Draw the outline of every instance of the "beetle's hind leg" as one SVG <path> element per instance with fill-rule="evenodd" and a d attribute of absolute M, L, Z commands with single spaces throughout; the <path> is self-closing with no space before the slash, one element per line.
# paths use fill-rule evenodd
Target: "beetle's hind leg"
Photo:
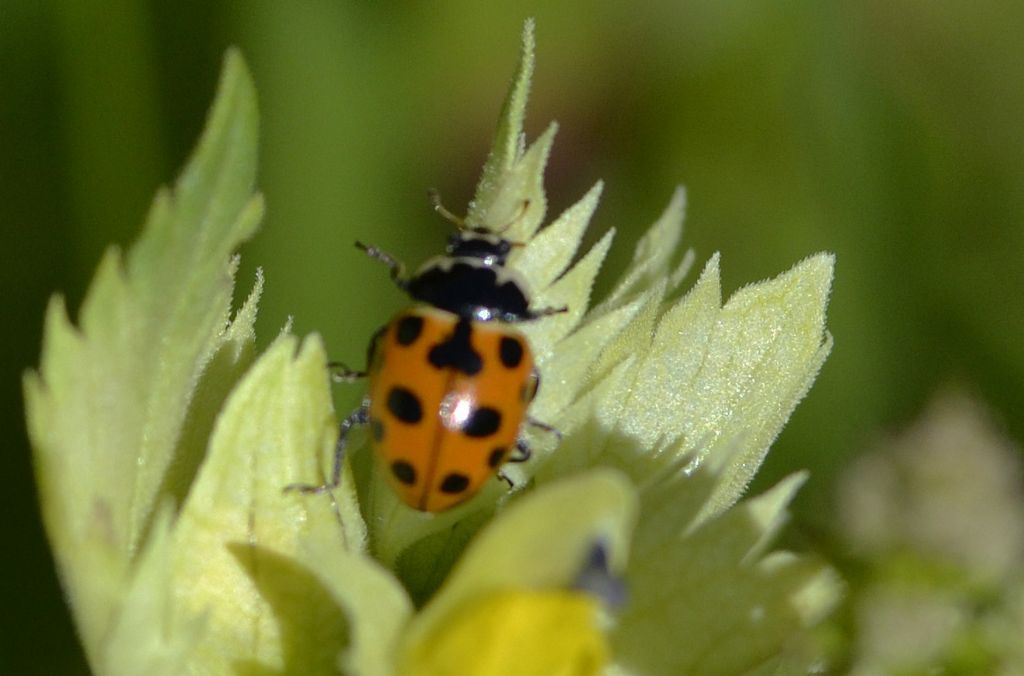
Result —
<path fill-rule="evenodd" d="M 340 425 L 338 439 L 336 443 L 330 482 L 319 485 L 296 483 L 285 486 L 284 492 L 297 491 L 304 494 L 320 494 L 338 487 L 341 477 L 347 437 L 353 426 L 360 425 L 365 425 L 369 422 L 368 403 L 364 402 L 361 406 L 354 410 Z"/>
<path fill-rule="evenodd" d="M 562 306 L 558 307 L 545 307 L 534 310 L 528 310 L 526 314 L 522 315 L 520 321 L 532 321 L 542 319 L 551 316 L 568 312 L 568 306 Z"/>
<path fill-rule="evenodd" d="M 339 361 L 332 361 L 327 363 L 328 370 L 332 381 L 336 383 L 352 383 L 367 376 L 367 371 L 359 371 L 351 369 L 345 364 Z"/>
<path fill-rule="evenodd" d="M 332 381 L 336 383 L 351 383 L 368 376 L 370 367 L 373 363 L 377 348 L 377 344 L 382 336 L 386 331 L 388 327 L 385 325 L 376 331 L 369 343 L 367 350 L 365 370 L 359 371 L 350 368 L 344 363 L 340 361 L 332 361 L 327 363 L 327 365 Z"/>
<path fill-rule="evenodd" d="M 528 461 L 532 456 L 532 450 L 525 438 L 520 437 L 516 442 L 515 450 L 508 458 L 507 462 L 512 463 L 522 463 Z"/>
<path fill-rule="evenodd" d="M 526 439 L 521 436 L 516 442 L 514 451 L 505 462 L 510 463 L 522 463 L 528 461 L 532 456 L 532 451 Z M 497 471 L 497 477 L 508 484 L 510 490 L 516 487 L 514 483 L 503 471 Z"/>
<path fill-rule="evenodd" d="M 527 415 L 526 423 L 530 426 L 554 435 L 560 442 L 563 436 L 560 430 L 559 430 L 553 426 L 528 416 Z"/>

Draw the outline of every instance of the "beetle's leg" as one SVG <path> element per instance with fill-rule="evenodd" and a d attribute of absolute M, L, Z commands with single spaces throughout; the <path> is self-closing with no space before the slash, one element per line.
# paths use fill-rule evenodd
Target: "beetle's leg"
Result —
<path fill-rule="evenodd" d="M 541 379 L 540 373 L 538 369 L 534 367 L 523 386 L 521 393 L 521 398 L 525 404 L 529 404 L 533 402 L 536 397 L 540 387 Z"/>
<path fill-rule="evenodd" d="M 357 371 L 349 368 L 343 362 L 337 361 L 330 361 L 327 365 L 332 381 L 336 383 L 350 383 L 367 376 L 367 371 Z"/>
<path fill-rule="evenodd" d="M 528 310 L 527 313 L 521 316 L 520 321 L 529 321 L 541 319 L 554 315 L 566 313 L 568 310 L 568 306 L 562 306 L 560 307 L 547 307 L 534 310 Z"/>
<path fill-rule="evenodd" d="M 562 433 L 556 428 L 548 424 L 527 416 L 526 423 L 531 426 L 544 431 L 555 435 L 560 441 L 562 438 Z"/>
<path fill-rule="evenodd" d="M 514 463 L 520 463 L 525 462 L 530 459 L 532 455 L 532 451 L 528 443 L 525 438 L 519 438 L 516 443 L 515 452 L 508 458 L 507 462 Z"/>
<path fill-rule="evenodd" d="M 527 441 L 523 436 L 516 440 L 515 450 L 508 458 L 505 462 L 512 463 L 522 463 L 528 461 L 532 456 L 532 451 Z M 516 488 L 513 482 L 503 471 L 498 471 L 497 476 L 508 484 L 510 489 Z"/>
<path fill-rule="evenodd" d="M 386 331 L 389 326 L 385 325 L 375 332 L 370 341 L 367 349 L 366 362 L 366 370 L 359 371 L 351 369 L 341 361 L 334 361 L 328 362 L 327 366 L 332 380 L 337 383 L 350 383 L 367 376 L 375 357 L 377 344 L 381 337 Z"/>
<path fill-rule="evenodd" d="M 284 488 L 284 492 L 296 491 L 306 494 L 319 494 L 335 488 L 340 484 L 347 435 L 353 426 L 367 424 L 369 419 L 368 410 L 368 403 L 364 402 L 361 406 L 354 410 L 340 425 L 339 436 L 335 448 L 333 465 L 330 482 L 320 485 L 304 484 L 300 483 L 290 484 Z"/>
<path fill-rule="evenodd" d="M 405 276 L 404 265 L 388 253 L 375 246 L 356 241 L 355 246 L 372 258 L 384 264 L 389 270 L 390 276 L 393 282 L 403 290 L 406 289 L 408 282 Z"/>
<path fill-rule="evenodd" d="M 532 456 L 532 451 L 526 438 L 520 436 L 515 443 L 515 451 L 511 454 L 506 462 L 513 463 L 522 463 L 528 461 Z M 562 435 L 556 428 L 529 417 L 527 417 L 527 424 L 554 434 L 560 439 Z"/>
<path fill-rule="evenodd" d="M 559 307 L 545 307 L 534 310 L 530 308 L 523 313 L 505 313 L 500 317 L 504 322 L 515 323 L 539 320 L 553 315 L 565 313 L 569 311 L 567 306 Z"/>

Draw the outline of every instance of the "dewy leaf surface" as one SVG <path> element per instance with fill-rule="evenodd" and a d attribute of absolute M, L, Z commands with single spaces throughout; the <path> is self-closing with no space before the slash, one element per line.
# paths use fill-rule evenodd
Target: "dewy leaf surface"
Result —
<path fill-rule="evenodd" d="M 833 278 L 834 258 L 831 254 L 818 254 L 803 261 L 775 279 L 746 287 L 732 296 L 723 309 L 716 331 L 716 348 L 707 354 L 709 368 L 720 368 L 727 378 L 719 387 L 727 391 L 722 404 L 735 411 L 720 433 L 724 442 L 742 435 L 746 440 L 743 450 L 735 454 L 721 454 L 710 462 L 727 461 L 726 466 L 707 512 L 720 511 L 737 500 L 760 466 L 771 444 L 810 387 L 831 350 L 832 340 L 825 328 L 826 308 Z"/>
<path fill-rule="evenodd" d="M 618 420 L 605 419 L 601 422 L 632 443 L 617 446 L 618 466 L 635 467 L 641 476 L 650 466 L 649 449 L 674 445 L 673 457 L 686 455 L 719 468 L 718 485 L 705 514 L 719 512 L 737 500 L 761 463 L 768 448 L 815 377 L 832 344 L 825 330 L 825 311 L 832 278 L 833 256 L 824 254 L 811 257 L 777 278 L 744 288 L 722 306 L 717 255 L 712 257 L 694 287 L 682 298 L 664 310 L 648 334 L 626 331 L 608 349 L 618 355 L 638 354 L 640 362 L 620 392 L 609 395 L 622 397 L 626 403 Z"/>
<path fill-rule="evenodd" d="M 567 269 L 580 243 L 591 218 L 596 209 L 604 184 L 598 181 L 582 199 L 567 209 L 553 222 L 542 230 L 527 243 L 521 255 L 515 250 L 510 257 L 511 262 L 527 282 L 533 291 L 538 291 L 548 288 L 555 279 Z"/>
<path fill-rule="evenodd" d="M 579 323 L 587 310 L 594 281 L 611 245 L 615 231 L 610 229 L 587 253 L 584 257 L 559 279 L 535 296 L 534 304 L 536 308 L 566 308 L 563 312 L 529 324 L 522 327 L 522 331 L 529 339 L 537 360 L 541 366 L 549 356 L 553 345 L 568 335 Z"/>
<path fill-rule="evenodd" d="M 25 378 L 26 404 L 45 524 L 89 660 L 95 665 L 103 638 L 115 620 L 130 561 L 142 546 L 167 479 L 167 469 L 181 454 L 182 428 L 204 369 L 223 343 L 239 339 L 227 329 L 235 269 L 229 253 L 256 230 L 263 204 L 253 192 L 256 167 L 257 111 L 252 83 L 239 53 L 228 52 L 216 99 L 200 143 L 174 188 L 158 192 L 141 235 L 124 258 L 116 247 L 108 250 L 85 297 L 75 329 L 59 296 L 52 300 L 47 313 L 40 370 Z M 223 368 L 218 377 L 228 382 L 237 377 L 238 369 Z"/>

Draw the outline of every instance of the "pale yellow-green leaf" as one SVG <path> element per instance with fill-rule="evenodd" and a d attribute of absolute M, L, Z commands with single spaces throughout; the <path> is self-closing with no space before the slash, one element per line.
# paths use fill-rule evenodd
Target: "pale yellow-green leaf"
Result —
<path fill-rule="evenodd" d="M 719 390 L 727 391 L 719 399 L 719 406 L 731 407 L 734 412 L 721 434 L 723 439 L 741 429 L 748 442 L 744 452 L 728 455 L 728 466 L 723 470 L 709 511 L 721 510 L 737 500 L 758 469 L 768 450 L 797 405 L 809 389 L 832 347 L 832 339 L 825 329 L 826 309 L 833 276 L 834 258 L 831 254 L 818 254 L 807 259 L 776 279 L 747 287 L 733 295 L 726 304 L 715 333 L 717 349 L 708 352 L 709 368 L 719 368 L 726 381 L 718 384 Z M 710 377 L 699 384 L 711 383 Z"/>
<path fill-rule="evenodd" d="M 624 359 L 642 355 L 649 347 L 655 324 L 663 312 L 666 287 L 665 281 L 654 284 L 635 299 L 626 304 L 639 303 L 640 308 L 635 317 L 609 344 L 593 365 L 591 377 L 597 380 Z M 597 316 L 601 318 L 615 310 L 607 310 Z"/>
<path fill-rule="evenodd" d="M 500 233 L 512 242 L 526 242 L 540 226 L 546 213 L 546 198 L 543 186 L 543 174 L 557 130 L 557 124 L 552 122 L 545 131 L 508 170 L 499 177 L 496 184 L 497 188 L 488 207 L 480 210 L 480 222 L 470 221 L 473 225 L 481 225 Z"/>
<path fill-rule="evenodd" d="M 174 461 L 167 469 L 160 493 L 171 496 L 177 504 L 183 502 L 193 478 L 206 452 L 206 448 L 216 417 L 233 386 L 252 363 L 256 355 L 255 340 L 255 325 L 257 307 L 263 288 L 264 281 L 262 270 L 258 269 L 254 286 L 249 296 L 215 346 L 193 395 L 188 414 L 183 424 Z"/>
<path fill-rule="evenodd" d="M 535 42 L 533 19 L 527 19 L 523 29 L 520 61 L 509 92 L 500 115 L 496 135 L 468 212 L 467 219 L 468 223 L 496 225 L 488 221 L 488 216 L 493 213 L 493 203 L 503 175 L 513 167 L 523 153 L 523 126 L 527 102 L 534 66 Z"/>
<path fill-rule="evenodd" d="M 620 615 L 612 637 L 615 659 L 631 671 L 647 674 L 744 674 L 780 657 L 792 637 L 835 603 L 838 589 L 826 568 L 821 563 L 788 555 L 759 556 L 765 541 L 783 517 L 782 509 L 800 479 L 790 479 L 763 496 L 739 504 L 695 528 L 690 528 L 716 484 L 713 474 L 700 469 L 689 476 L 675 471 L 653 481 L 641 493 L 641 516 L 634 540 L 627 577 L 631 597 Z"/>
<path fill-rule="evenodd" d="M 585 393 L 556 420 L 564 436 L 558 447 L 548 454 L 540 454 L 533 475 L 539 482 L 578 472 L 581 468 L 608 463 L 606 455 L 613 440 L 614 422 L 621 416 L 624 406 L 624 400 L 621 394 L 627 383 L 633 381 L 636 358 L 627 356 L 589 391 Z"/>
<path fill-rule="evenodd" d="M 445 606 L 480 591 L 511 585 L 539 588 L 547 586 L 565 587 L 574 581 L 594 544 L 600 542 L 607 548 L 611 568 L 619 571 L 624 567 L 637 507 L 635 491 L 623 475 L 610 469 L 592 469 L 550 485 L 510 504 L 473 542 L 449 577 L 431 612 L 442 612 Z"/>
<path fill-rule="evenodd" d="M 674 293 L 681 287 L 682 283 L 689 274 L 696 259 L 696 252 L 691 248 L 685 251 L 682 258 L 669 277 L 668 290 Z"/>
<path fill-rule="evenodd" d="M 587 371 L 584 381 L 591 389 L 554 420 L 565 436 L 556 451 L 539 466 L 536 476 L 546 480 L 597 462 L 608 462 L 625 470 L 635 478 L 645 477 L 656 463 L 655 449 L 665 443 L 664 426 L 675 423 L 674 413 L 668 411 L 669 419 L 642 417 L 648 428 L 640 428 L 646 434 L 640 438 L 623 432 L 620 428 L 638 424 L 635 413 L 628 413 L 627 404 L 640 402 L 630 396 L 630 389 L 638 386 L 638 371 L 646 368 L 660 383 L 672 379 L 671 366 L 651 357 L 651 335 L 662 311 L 665 283 L 661 282 L 638 294 L 623 305 L 587 320 L 577 332 L 559 344 L 550 360 L 550 368 L 557 373 L 564 363 L 571 365 L 575 372 Z M 623 324 L 616 323 L 615 333 L 599 351 L 596 362 L 592 351 L 575 350 L 576 337 L 586 338 L 591 330 L 620 315 L 628 321 Z M 717 256 L 709 264 L 709 269 L 690 296 L 712 295 L 717 307 Z M 543 411 L 544 395 L 542 386 L 537 409 Z M 589 358 L 586 363 L 576 365 L 576 359 Z M 648 416 L 649 412 L 641 411 L 639 416 Z"/>
<path fill-rule="evenodd" d="M 653 328 L 653 336 L 636 348 L 644 358 L 636 372 L 636 381 L 631 384 L 627 408 L 618 429 L 635 440 L 640 449 L 648 448 L 662 439 L 674 439 L 684 434 L 692 442 L 704 436 L 719 419 L 705 420 L 700 416 L 710 408 L 702 399 L 707 395 L 691 384 L 699 377 L 705 367 L 705 355 L 713 348 L 712 338 L 720 307 L 720 287 L 718 258 L 717 254 L 710 259 L 696 284 L 683 299 L 665 313 Z M 727 411 L 711 408 L 714 416 L 726 415 Z"/>
<path fill-rule="evenodd" d="M 603 183 L 599 181 L 577 202 L 565 211 L 554 221 L 534 236 L 521 252 L 514 250 L 510 256 L 510 264 L 518 270 L 533 291 L 540 291 L 545 289 L 566 270 L 579 246 L 587 226 L 596 208 L 603 189 Z"/>
<path fill-rule="evenodd" d="M 761 533 L 761 537 L 748 554 L 748 558 L 762 555 L 784 525 L 787 519 L 786 509 L 808 477 L 808 472 L 798 472 L 784 479 L 771 489 L 762 494 L 747 500 L 741 506 Z"/>
<path fill-rule="evenodd" d="M 340 665 L 344 672 L 364 676 L 386 676 L 393 673 L 394 657 L 403 629 L 413 611 L 410 600 L 398 580 L 368 556 L 346 550 L 338 538 L 329 533 L 330 525 L 324 522 L 319 530 L 324 531 L 304 537 L 301 559 L 315 574 L 336 604 L 345 612 L 349 627 L 349 643 L 342 656 Z"/>
<path fill-rule="evenodd" d="M 607 548 L 612 569 L 621 570 L 626 562 L 626 553 L 636 516 L 636 494 L 623 475 L 608 469 L 597 469 L 551 484 L 512 503 L 475 537 L 434 599 L 414 620 L 406 636 L 406 645 L 415 650 L 417 643 L 443 623 L 447 615 L 462 604 L 489 593 L 509 589 L 560 589 L 570 586 L 583 567 L 593 546 L 600 543 Z"/>
<path fill-rule="evenodd" d="M 827 617 L 837 606 L 845 594 L 844 582 L 835 570 L 822 566 L 816 574 L 808 579 L 790 598 L 790 602 L 803 626 L 813 627 Z M 764 557 L 762 565 L 768 568 L 778 565 L 788 565 L 790 558 L 796 555 L 789 552 L 774 552 Z"/>
<path fill-rule="evenodd" d="M 322 582 L 294 558 L 303 551 L 302 536 L 327 529 L 352 552 L 362 551 L 364 534 L 361 519 L 348 500 L 283 492 L 283 486 L 318 475 L 318 455 L 333 447 L 336 431 L 329 395 L 324 352 L 318 337 L 310 337 L 299 347 L 297 339 L 284 335 L 264 353 L 232 393 L 217 420 L 208 453 L 174 528 L 174 583 L 177 618 L 206 617 L 207 631 L 191 654 L 190 669 L 196 673 L 228 673 L 237 662 L 260 668 L 311 673 L 334 665 L 345 635 L 344 616 L 326 593 Z M 335 496 L 353 492 L 350 482 L 342 484 Z"/>
<path fill-rule="evenodd" d="M 611 244 L 615 230 L 609 230 L 590 250 L 587 254 L 559 279 L 547 288 L 536 295 L 533 304 L 534 309 L 549 308 L 566 308 L 565 312 L 553 315 L 530 323 L 521 327 L 523 332 L 529 339 L 539 365 L 543 366 L 555 343 L 563 338 L 578 325 L 587 309 L 593 284 Z"/>
<path fill-rule="evenodd" d="M 584 324 L 575 332 L 558 344 L 554 353 L 545 363 L 544 380 L 531 411 L 532 416 L 542 421 L 555 424 L 562 439 L 555 447 L 550 443 L 552 434 L 531 433 L 533 460 L 525 466 L 507 465 L 502 471 L 518 485 L 530 477 L 545 481 L 606 461 L 602 456 L 608 452 L 608 440 L 623 412 L 626 398 L 621 392 L 636 378 L 632 370 L 637 358 L 630 355 L 631 344 L 640 339 L 635 335 L 649 323 L 643 313 L 653 314 L 659 303 L 662 285 L 639 296 L 622 306 Z M 595 359 L 610 352 L 620 352 L 620 356 L 610 372 L 604 373 L 595 366 Z"/>
<path fill-rule="evenodd" d="M 167 474 L 180 458 L 182 468 L 196 463 L 190 437 L 181 435 L 187 420 L 205 417 L 197 406 L 220 396 L 239 370 L 245 355 L 225 359 L 215 379 L 221 384 L 203 381 L 205 371 L 224 343 L 244 344 L 249 337 L 228 332 L 234 268 L 229 253 L 254 232 L 262 212 L 262 202 L 253 192 L 256 164 L 257 117 L 253 87 L 240 55 L 231 50 L 227 55 L 217 97 L 201 141 L 173 190 L 158 192 L 141 236 L 124 257 L 116 247 L 107 251 L 82 304 L 78 330 L 70 323 L 61 299 L 54 297 L 47 313 L 40 370 L 25 377 L 26 406 L 45 525 L 86 652 L 94 666 L 117 616 L 133 558 L 139 553 L 161 496 L 179 494 L 181 483 Z"/>
<path fill-rule="evenodd" d="M 168 500 L 158 511 L 136 566 L 133 578 L 125 590 L 120 612 L 109 637 L 104 643 L 96 672 L 112 676 L 133 676 L 137 674 L 176 676 L 185 672 L 192 652 L 206 630 L 206 618 L 201 615 L 179 622 L 174 613 L 173 540 L 171 532 L 174 509 Z"/>
<path fill-rule="evenodd" d="M 495 477 L 473 500 L 467 511 L 443 528 L 429 527 L 429 537 L 420 538 L 403 552 L 398 561 L 397 570 L 415 603 L 421 605 L 434 595 L 465 548 L 479 530 L 491 520 L 496 512 L 501 510 L 513 494 L 507 483 Z"/>
<path fill-rule="evenodd" d="M 618 464 L 643 474 L 652 459 L 648 450 L 663 445 L 677 446 L 676 454 L 693 456 L 694 462 L 710 462 L 717 470 L 718 486 L 705 512 L 714 514 L 736 501 L 759 466 L 769 446 L 816 375 L 832 344 L 824 328 L 826 304 L 831 283 L 833 257 L 823 254 L 808 259 L 780 277 L 739 291 L 722 307 L 717 255 L 711 258 L 693 289 L 659 316 L 650 333 L 625 331 L 607 350 L 604 363 L 609 363 L 609 355 L 640 354 L 633 378 L 615 395 L 627 401 L 620 418 L 603 422 L 634 443 L 618 446 L 628 457 L 618 457 Z"/>
<path fill-rule="evenodd" d="M 685 189 L 678 186 L 664 212 L 645 233 L 637 243 L 631 263 L 612 292 L 593 312 L 598 315 L 619 305 L 633 295 L 668 277 L 672 259 L 677 257 L 679 244 L 682 238 L 686 201 Z"/>
<path fill-rule="evenodd" d="M 554 355 L 546 361 L 543 380 L 530 410 L 532 415 L 541 420 L 555 420 L 594 379 L 593 366 L 597 358 L 608 349 L 608 345 L 620 335 L 633 321 L 643 306 L 645 298 L 637 299 L 592 321 L 586 323 L 558 344 Z"/>

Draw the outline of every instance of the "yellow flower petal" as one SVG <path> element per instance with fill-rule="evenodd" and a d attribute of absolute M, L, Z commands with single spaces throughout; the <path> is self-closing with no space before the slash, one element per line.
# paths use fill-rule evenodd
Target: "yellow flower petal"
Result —
<path fill-rule="evenodd" d="M 601 612 L 600 601 L 586 593 L 567 590 L 551 591 L 513 591 L 493 593 L 458 607 L 409 653 L 408 661 L 398 673 L 413 676 L 435 676 L 461 674 L 480 676 L 581 676 L 601 673 L 608 660 L 608 646 L 600 626 Z"/>

